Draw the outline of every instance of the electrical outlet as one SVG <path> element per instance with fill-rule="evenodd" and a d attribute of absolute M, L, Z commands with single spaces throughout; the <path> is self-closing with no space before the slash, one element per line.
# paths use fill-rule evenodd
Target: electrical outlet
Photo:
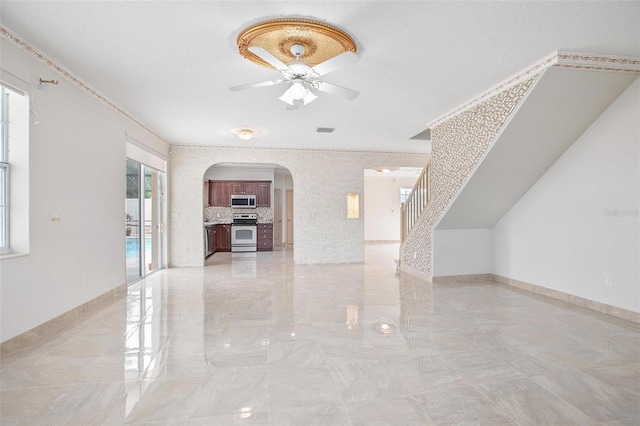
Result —
<path fill-rule="evenodd" d="M 86 286 L 86 279 L 84 275 L 80 277 L 80 286 L 82 287 Z"/>
<path fill-rule="evenodd" d="M 413 258 L 416 259 L 417 257 L 417 252 L 413 252 Z"/>
<path fill-rule="evenodd" d="M 613 286 L 613 277 L 611 276 L 605 276 L 605 286 L 609 286 L 609 287 Z"/>

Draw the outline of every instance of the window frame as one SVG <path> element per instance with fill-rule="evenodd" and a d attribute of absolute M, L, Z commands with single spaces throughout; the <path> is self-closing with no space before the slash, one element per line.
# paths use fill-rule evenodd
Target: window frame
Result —
<path fill-rule="evenodd" d="M 0 253 L 7 253 L 10 249 L 10 227 L 9 223 L 10 219 L 10 173 L 9 150 L 9 91 L 0 85 L 0 118 L 1 122 L 0 139 Z"/>
<path fill-rule="evenodd" d="M 406 201 L 411 193 L 411 192 L 413 188 L 410 188 L 400 187 L 399 194 L 400 192 L 400 205 L 403 205 Z M 403 199 L 404 197 L 404 201 Z"/>
<path fill-rule="evenodd" d="M 4 113 L 1 119 L 4 123 L 0 129 L 0 159 L 5 177 L 0 195 L 3 199 L 2 214 L 5 218 L 4 223 L 0 223 L 4 233 L 2 237 L 5 241 L 0 246 L 0 261 L 17 256 L 28 255 L 29 251 L 29 165 L 29 150 L 30 140 L 31 114 L 36 114 L 31 109 L 30 83 L 0 67 L 0 96 L 5 107 L 0 106 Z"/>

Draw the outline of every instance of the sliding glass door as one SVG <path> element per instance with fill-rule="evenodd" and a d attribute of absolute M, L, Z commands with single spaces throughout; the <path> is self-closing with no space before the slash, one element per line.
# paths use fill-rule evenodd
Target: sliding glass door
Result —
<path fill-rule="evenodd" d="M 163 197 L 162 182 L 163 173 L 147 166 L 143 166 L 145 196 L 144 200 L 145 224 L 145 245 L 145 255 L 144 270 L 146 274 L 161 268 L 161 264 L 162 254 L 161 250 L 162 222 L 162 209 L 161 209 Z"/>
<path fill-rule="evenodd" d="M 162 268 L 162 244 L 163 222 L 162 212 L 164 173 L 158 171 L 133 160 L 127 160 L 125 215 L 126 272 L 128 284 L 134 282 L 155 270 Z"/>
<path fill-rule="evenodd" d="M 127 160 L 126 175 L 125 222 L 126 265 L 127 283 L 133 282 L 142 277 L 142 253 L 140 247 L 141 234 L 140 230 L 141 204 L 140 186 L 141 176 L 140 164 L 132 160 Z"/>

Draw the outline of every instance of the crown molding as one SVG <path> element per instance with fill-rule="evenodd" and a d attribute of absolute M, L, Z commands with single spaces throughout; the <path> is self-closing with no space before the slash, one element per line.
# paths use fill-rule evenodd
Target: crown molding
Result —
<path fill-rule="evenodd" d="M 87 94 L 108 106 L 135 124 L 167 144 L 172 145 L 158 134 L 146 126 L 132 115 L 101 94 L 77 77 L 26 42 L 4 26 L 0 26 L 0 36 L 29 56 L 38 62 L 43 64 L 80 89 Z"/>
<path fill-rule="evenodd" d="M 527 80 L 538 76 L 545 70 L 551 67 L 608 72 L 640 73 L 640 58 L 634 57 L 609 55 L 580 53 L 558 50 L 545 57 L 531 66 L 519 72 L 448 113 L 427 124 L 427 128 L 432 128 L 508 89 Z"/>
<path fill-rule="evenodd" d="M 558 67 L 585 70 L 590 70 L 610 72 L 640 73 L 640 58 L 634 57 L 609 55 L 589 54 L 564 51 L 557 51 L 557 60 L 553 67 Z"/>

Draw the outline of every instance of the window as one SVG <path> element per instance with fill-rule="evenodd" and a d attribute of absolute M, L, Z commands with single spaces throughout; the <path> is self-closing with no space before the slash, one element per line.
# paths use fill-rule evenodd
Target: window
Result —
<path fill-rule="evenodd" d="M 0 157 L 0 251 L 8 251 L 9 247 L 9 163 L 8 154 L 9 132 L 9 91 L 2 87 L 0 89 L 1 101 L 0 105 L 1 113 Z"/>
<path fill-rule="evenodd" d="M 23 254 L 29 252 L 29 177 L 28 173 L 29 167 L 28 149 L 29 141 L 29 98 L 27 94 L 28 84 L 0 68 L 0 120 L 1 124 L 0 133 L 0 255 L 11 254 Z"/>
<path fill-rule="evenodd" d="M 400 203 L 403 204 L 405 203 L 410 194 L 412 190 L 412 188 L 400 188 Z"/>

